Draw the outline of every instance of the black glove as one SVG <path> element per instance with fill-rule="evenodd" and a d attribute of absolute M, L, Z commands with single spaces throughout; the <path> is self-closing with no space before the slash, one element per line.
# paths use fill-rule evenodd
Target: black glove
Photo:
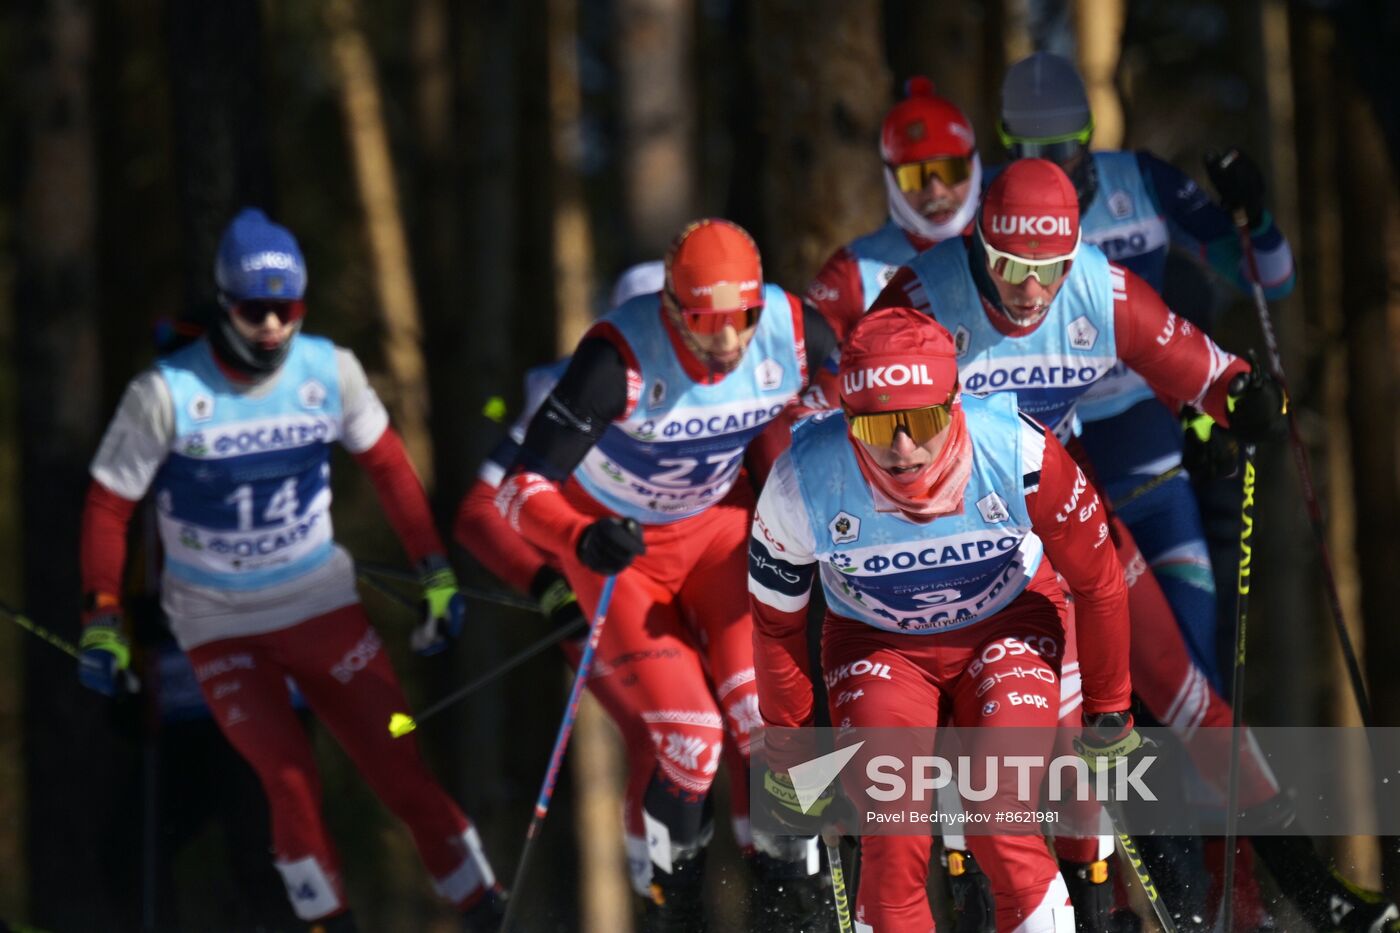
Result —
<path fill-rule="evenodd" d="M 1193 479 L 1207 481 L 1234 476 L 1239 466 L 1239 448 L 1235 439 L 1226 431 L 1220 428 L 1209 415 L 1197 413 L 1183 418 L 1184 439 L 1182 453 L 1182 465 Z"/>
<path fill-rule="evenodd" d="M 1254 360 L 1249 373 L 1241 373 L 1233 378 L 1228 389 L 1227 404 L 1230 431 L 1241 440 L 1251 443 L 1257 442 L 1284 431 L 1288 399 L 1281 387 Z"/>
<path fill-rule="evenodd" d="M 551 567 L 545 566 L 538 571 L 530 586 L 530 594 L 538 603 L 542 614 L 558 629 L 568 628 L 584 617 L 575 593 L 566 579 Z"/>
<path fill-rule="evenodd" d="M 591 569 L 601 574 L 612 575 L 620 572 L 631 564 L 632 560 L 646 551 L 640 526 L 635 520 L 612 517 L 597 520 L 585 529 L 577 543 L 576 552 L 581 562 Z"/>
<path fill-rule="evenodd" d="M 1264 181 L 1261 171 L 1255 162 L 1237 148 L 1232 148 L 1222 152 L 1209 152 L 1205 158 L 1205 168 L 1224 208 L 1233 214 L 1237 209 L 1243 209 L 1247 217 L 1250 230 L 1256 230 L 1264 218 Z"/>

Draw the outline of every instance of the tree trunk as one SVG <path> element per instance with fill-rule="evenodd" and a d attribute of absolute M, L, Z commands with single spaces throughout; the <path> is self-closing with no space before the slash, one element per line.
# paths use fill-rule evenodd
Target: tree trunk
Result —
<path fill-rule="evenodd" d="M 81 593 L 77 564 L 79 517 L 87 482 L 86 465 L 101 432 L 101 368 L 95 286 L 95 172 L 90 78 L 94 36 L 90 4 L 70 1 L 24 4 L 18 34 L 29 36 L 21 72 L 20 173 L 15 305 L 18 372 L 25 609 L 36 623 L 76 642 Z M 73 660 L 32 637 L 25 644 L 25 706 L 26 826 L 31 918 L 38 925 L 66 929 L 122 929 L 133 923 L 137 880 L 129 849 L 138 832 L 130 813 L 135 748 L 108 725 L 113 708 L 77 686 Z"/>
<path fill-rule="evenodd" d="M 259 45 L 260 19 L 256 0 L 240 0 L 211 4 L 197 0 L 172 0 L 167 8 L 176 174 L 179 191 L 182 242 L 181 267 L 185 305 L 181 313 L 198 325 L 207 325 L 216 305 L 212 266 L 219 235 L 240 207 L 254 204 L 274 213 L 274 190 L 264 113 Z"/>
<path fill-rule="evenodd" d="M 375 65 L 366 39 L 358 23 L 354 0 L 326 0 L 325 17 L 329 33 L 329 49 L 339 89 L 349 145 L 362 204 L 384 332 L 384 350 L 393 392 L 386 401 L 426 489 L 433 490 L 432 442 L 428 430 L 430 403 L 422 345 L 422 331 L 403 218 L 399 205 L 394 167 L 384 120 Z"/>
<path fill-rule="evenodd" d="M 631 261 L 660 258 L 670 241 L 697 211 L 697 111 L 691 69 L 694 10 L 691 0 L 618 0 L 616 15 L 622 177 L 627 246 L 624 251 Z"/>
<path fill-rule="evenodd" d="M 1376 727 L 1400 723 L 1400 686 L 1393 675 L 1391 660 L 1400 652 L 1400 634 L 1393 623 L 1394 608 L 1400 604 L 1400 542 L 1394 533 L 1400 512 L 1395 462 L 1397 431 L 1394 402 L 1400 393 L 1395 367 L 1399 335 L 1393 322 L 1400 305 L 1386 270 L 1395 268 L 1400 248 L 1395 185 L 1389 171 L 1383 139 L 1373 115 L 1355 87 L 1351 73 L 1344 71 L 1339 115 L 1347 159 L 1339 173 L 1342 229 L 1342 294 L 1351 377 L 1347 411 L 1353 446 L 1352 473 L 1358 514 L 1366 517 L 1356 524 L 1356 548 L 1362 586 L 1362 612 L 1367 650 L 1362 662 L 1367 670 Z M 1392 838 L 1382 852 L 1385 877 L 1393 882 L 1400 874 L 1400 856 Z"/>
<path fill-rule="evenodd" d="M 762 198 L 765 279 L 800 292 L 832 251 L 855 236 L 880 225 L 886 202 L 877 159 L 878 130 L 886 109 L 890 79 L 884 61 L 877 2 L 763 0 L 754 6 L 753 53 L 757 61 L 757 95 L 760 100 L 759 126 L 766 129 Z"/>
<path fill-rule="evenodd" d="M 1123 0 L 1074 0 L 1073 8 L 1078 67 L 1084 82 L 1095 124 L 1093 142 L 1094 148 L 1117 149 L 1122 147 L 1125 131 L 1123 110 L 1116 84 L 1116 74 L 1125 19 Z"/>
<path fill-rule="evenodd" d="M 550 141 L 553 156 L 555 187 L 553 230 L 554 274 L 557 315 L 556 346 L 561 356 L 570 354 L 593 319 L 593 240 L 580 175 L 582 101 L 577 57 L 578 27 L 578 0 L 548 0 L 549 45 L 548 76 L 551 120 Z M 591 694 L 581 703 L 569 755 L 575 793 L 575 834 L 579 871 L 579 902 L 578 929 L 598 933 L 629 933 L 632 927 L 631 891 L 623 858 L 624 846 L 620 822 L 624 773 L 620 738 Z"/>
<path fill-rule="evenodd" d="M 983 65 L 984 47 L 982 33 L 984 13 L 979 4 L 957 3 L 930 3 L 919 0 L 888 1 L 884 4 L 886 41 L 890 64 L 898 83 L 922 73 L 934 82 L 936 92 L 958 105 L 972 122 L 984 165 L 1001 161 L 1001 148 L 996 132 L 999 107 L 1000 73 L 989 83 L 982 77 L 990 73 Z"/>

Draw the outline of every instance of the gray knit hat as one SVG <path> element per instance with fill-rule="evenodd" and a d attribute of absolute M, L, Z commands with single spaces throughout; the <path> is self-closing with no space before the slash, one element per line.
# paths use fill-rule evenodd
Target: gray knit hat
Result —
<path fill-rule="evenodd" d="M 1026 139 L 1068 136 L 1083 130 L 1091 124 L 1091 115 L 1083 82 L 1070 61 L 1058 55 L 1041 51 L 1012 65 L 1007 71 L 1002 86 L 1001 127 L 1005 136 Z"/>

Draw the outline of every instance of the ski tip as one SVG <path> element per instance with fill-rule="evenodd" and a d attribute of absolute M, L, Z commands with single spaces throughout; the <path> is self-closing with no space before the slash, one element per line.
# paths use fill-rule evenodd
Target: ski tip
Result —
<path fill-rule="evenodd" d="M 413 731 L 417 728 L 417 724 L 413 717 L 407 714 L 401 713 L 394 713 L 391 717 L 388 727 L 390 733 L 392 737 L 397 738 L 404 736 Z"/>

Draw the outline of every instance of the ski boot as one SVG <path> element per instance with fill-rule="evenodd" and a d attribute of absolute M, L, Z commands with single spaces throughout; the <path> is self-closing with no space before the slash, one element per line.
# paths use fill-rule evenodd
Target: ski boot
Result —
<path fill-rule="evenodd" d="M 1400 929 L 1400 909 L 1381 893 L 1364 889 L 1343 878 L 1333 870 L 1330 874 L 1338 889 L 1328 894 L 1328 906 L 1330 926 L 1319 926 L 1318 930 L 1337 931 L 1341 933 L 1388 933 Z"/>
<path fill-rule="evenodd" d="M 654 864 L 642 927 L 643 933 L 705 933 L 707 928 L 703 906 L 703 871 L 706 851 L 702 849 L 693 856 L 675 861 L 669 873 Z"/>
<path fill-rule="evenodd" d="M 1061 875 L 1067 887 L 1071 904 L 1074 910 L 1076 933 L 1112 933 L 1111 916 L 1113 903 L 1113 892 L 1108 861 L 1102 860 L 1086 863 L 1061 859 L 1059 863 Z"/>
<path fill-rule="evenodd" d="M 995 910 L 989 880 L 976 863 L 971 853 L 958 850 L 946 850 L 943 859 L 949 879 L 955 916 L 955 933 L 995 933 Z"/>
<path fill-rule="evenodd" d="M 1330 933 L 1389 933 L 1400 928 L 1400 909 L 1381 893 L 1366 890 L 1341 877 L 1315 850 L 1309 838 L 1300 836 L 1255 836 L 1250 839 L 1255 851 L 1283 890 L 1314 930 Z"/>
<path fill-rule="evenodd" d="M 461 930 L 465 933 L 496 933 L 500 928 L 505 917 L 507 896 L 503 888 L 498 883 L 484 893 L 483 898 L 461 915 Z"/>
<path fill-rule="evenodd" d="M 746 857 L 753 872 L 755 882 L 749 928 L 754 933 L 834 933 L 835 904 L 827 877 L 823 872 L 808 874 L 808 860 L 783 860 L 761 851 Z"/>

